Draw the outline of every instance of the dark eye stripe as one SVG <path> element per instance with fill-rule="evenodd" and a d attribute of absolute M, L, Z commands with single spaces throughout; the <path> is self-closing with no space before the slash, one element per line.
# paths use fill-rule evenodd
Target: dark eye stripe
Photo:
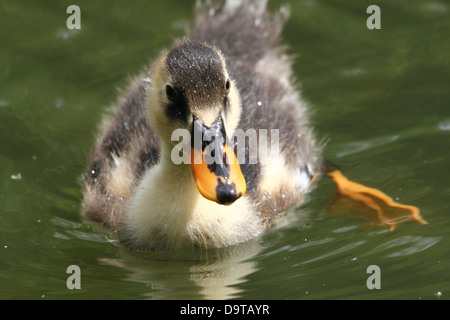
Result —
<path fill-rule="evenodd" d="M 177 98 L 177 92 L 171 85 L 167 84 L 166 87 L 166 95 L 167 97 L 170 101 L 175 102 Z"/>
<path fill-rule="evenodd" d="M 179 94 L 178 94 L 175 100 L 170 102 L 166 104 L 164 110 L 166 115 L 170 120 L 175 121 L 181 122 L 183 124 L 187 124 L 188 120 L 189 111 L 187 110 L 189 109 L 188 104 L 184 96 Z"/>

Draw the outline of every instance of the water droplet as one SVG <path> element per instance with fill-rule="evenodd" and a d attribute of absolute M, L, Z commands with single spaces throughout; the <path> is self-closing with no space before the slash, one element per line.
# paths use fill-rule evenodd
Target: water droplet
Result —
<path fill-rule="evenodd" d="M 125 129 L 125 130 L 130 131 L 130 129 L 129 125 L 127 121 L 125 121 L 124 120 L 123 125 Z"/>
<path fill-rule="evenodd" d="M 21 173 L 19 173 L 11 175 L 11 179 L 14 180 L 21 180 L 22 178 Z"/>
<path fill-rule="evenodd" d="M 450 129 L 450 119 L 449 119 L 441 121 L 438 125 L 438 128 L 443 131 L 449 131 Z"/>
<path fill-rule="evenodd" d="M 63 106 L 63 99 L 61 98 L 57 98 L 55 101 L 54 106 L 55 104 L 55 107 L 59 109 L 60 108 Z"/>

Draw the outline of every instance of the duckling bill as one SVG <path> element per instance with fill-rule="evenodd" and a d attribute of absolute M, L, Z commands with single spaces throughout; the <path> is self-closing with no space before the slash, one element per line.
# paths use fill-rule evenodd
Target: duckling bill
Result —
<path fill-rule="evenodd" d="M 203 126 L 194 116 L 192 135 L 191 163 L 190 164 L 199 192 L 207 199 L 214 201 L 220 204 L 229 205 L 245 194 L 246 190 L 246 182 L 241 170 L 239 163 L 233 149 L 230 146 L 226 134 L 222 118 L 219 116 L 218 120 L 210 128 Z M 208 149 L 213 149 L 209 153 Z"/>

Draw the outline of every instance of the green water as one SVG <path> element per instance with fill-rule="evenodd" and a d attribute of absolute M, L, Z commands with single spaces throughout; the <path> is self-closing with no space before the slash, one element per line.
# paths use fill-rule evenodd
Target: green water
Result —
<path fill-rule="evenodd" d="M 298 220 L 251 242 L 230 249 L 191 253 L 174 252 L 136 256 L 120 247 L 109 234 L 82 221 L 79 215 L 81 194 L 79 183 L 102 110 L 115 100 L 118 89 L 175 38 L 183 35 L 183 29 L 193 18 L 193 1 L 23 1 L 1 0 L 0 8 L 0 299 L 7 299 L 321 299 L 450 299 L 450 229 L 448 224 L 450 209 L 450 2 L 442 0 L 359 1 L 341 0 L 271 1 L 271 9 L 289 2 L 292 14 L 283 35 L 290 52 L 296 56 L 295 73 L 302 84 L 303 95 L 310 104 L 315 128 L 320 139 L 327 142 L 324 157 L 338 164 L 350 178 L 382 190 L 400 202 L 418 206 L 429 225 L 407 222 L 390 232 L 364 225 L 364 217 L 330 214 L 324 210 L 333 195 L 334 187 L 330 181 L 321 179 L 307 201 L 296 213 Z M 81 7 L 81 31 L 66 29 L 66 9 L 72 3 Z M 371 3 L 381 7 L 381 30 L 368 30 L 366 9 Z M 81 289 L 69 290 L 66 285 L 68 265 L 78 265 L 81 270 Z M 366 284 L 369 265 L 379 265 L 381 289 L 369 290 Z"/>

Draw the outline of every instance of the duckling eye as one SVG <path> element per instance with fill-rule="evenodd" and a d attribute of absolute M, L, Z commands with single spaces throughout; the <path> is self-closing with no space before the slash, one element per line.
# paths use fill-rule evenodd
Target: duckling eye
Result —
<path fill-rule="evenodd" d="M 225 94 L 228 94 L 229 93 L 231 88 L 231 84 L 230 79 L 228 79 L 226 80 L 225 89 Z"/>
<path fill-rule="evenodd" d="M 177 92 L 171 85 L 167 84 L 166 87 L 166 95 L 169 100 L 173 102 L 177 99 Z"/>

